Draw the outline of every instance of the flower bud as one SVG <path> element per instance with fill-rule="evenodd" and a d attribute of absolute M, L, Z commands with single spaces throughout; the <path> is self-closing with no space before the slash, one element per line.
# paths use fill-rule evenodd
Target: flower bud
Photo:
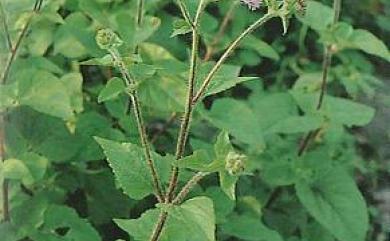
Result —
<path fill-rule="evenodd" d="M 245 162 L 247 158 L 245 155 L 236 153 L 237 152 L 230 151 L 232 152 L 229 152 L 226 158 L 226 161 L 225 168 L 231 176 L 232 175 L 238 175 L 242 173 L 245 169 Z"/>
<path fill-rule="evenodd" d="M 96 41 L 99 47 L 102 49 L 108 50 L 114 48 L 119 47 L 123 42 L 119 37 L 113 30 L 106 28 L 107 29 L 102 29 L 97 32 L 96 37 Z"/>

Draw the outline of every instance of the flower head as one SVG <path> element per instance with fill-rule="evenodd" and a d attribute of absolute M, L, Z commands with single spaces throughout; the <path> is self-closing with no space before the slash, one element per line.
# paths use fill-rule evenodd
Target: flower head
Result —
<path fill-rule="evenodd" d="M 251 10 L 255 10 L 259 9 L 262 2 L 262 0 L 241 0 L 241 2 L 249 6 L 247 7 Z"/>
<path fill-rule="evenodd" d="M 232 151 L 228 153 L 228 154 L 225 161 L 225 168 L 227 172 L 231 175 L 238 175 L 242 173 L 245 169 L 245 163 L 247 158 L 245 155 L 236 153 L 237 152 Z"/>
<path fill-rule="evenodd" d="M 118 47 L 123 43 L 122 41 L 116 33 L 112 30 L 107 28 L 108 29 L 102 29 L 97 32 L 96 37 L 96 41 L 100 48 L 103 49 L 109 49 L 113 48 Z"/>

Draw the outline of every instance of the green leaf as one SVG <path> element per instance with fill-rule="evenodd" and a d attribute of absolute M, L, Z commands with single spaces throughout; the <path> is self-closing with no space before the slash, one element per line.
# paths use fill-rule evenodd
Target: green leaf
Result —
<path fill-rule="evenodd" d="M 273 60 L 278 61 L 280 58 L 279 54 L 276 52 L 274 48 L 267 43 L 263 41 L 252 36 L 249 36 L 249 37 L 243 40 L 242 45 L 243 47 L 254 50 L 261 56 L 263 56 L 269 58 Z"/>
<path fill-rule="evenodd" d="M 217 71 L 205 93 L 203 97 L 215 94 L 229 89 L 241 83 L 252 80 L 259 79 L 254 77 L 239 77 L 239 74 L 242 67 L 230 65 L 222 65 L 222 67 Z M 199 86 L 202 82 L 211 69 L 215 63 L 204 63 L 200 68 L 197 79 L 196 84 Z"/>
<path fill-rule="evenodd" d="M 221 129 L 226 130 L 241 141 L 257 146 L 263 146 L 264 144 L 263 133 L 258 124 L 257 117 L 253 111 L 245 102 L 236 100 L 229 98 L 223 98 L 215 101 L 210 112 L 206 113 L 206 118 L 214 125 Z"/>
<path fill-rule="evenodd" d="M 2 177 L 9 179 L 22 180 L 23 183 L 28 184 L 32 184 L 33 180 L 33 178 L 29 170 L 25 164 L 21 160 L 15 159 L 8 159 L 1 163 L 0 166 L 0 173 Z"/>
<path fill-rule="evenodd" d="M 307 8 L 306 13 L 304 17 L 299 19 L 303 22 L 303 23 L 318 31 L 321 31 L 326 29 L 333 21 L 333 9 L 319 2 L 315 1 L 307 1 Z"/>
<path fill-rule="evenodd" d="M 234 215 L 230 217 L 228 222 L 222 225 L 223 232 L 229 235 L 236 237 L 240 239 L 254 241 L 283 241 L 281 235 L 277 232 L 267 227 L 261 222 L 260 218 L 256 218 L 254 217 L 241 215 L 241 216 Z"/>
<path fill-rule="evenodd" d="M 148 165 L 144 157 L 143 149 L 131 143 L 121 143 L 96 137 L 94 138 L 100 145 L 104 151 L 104 152 L 120 186 L 126 194 L 133 198 L 138 200 L 143 198 L 154 192 L 153 186 L 151 181 L 152 179 Z M 169 157 L 165 158 L 169 160 L 167 160 L 155 153 L 153 153 L 156 166 L 162 179 L 167 180 L 169 175 L 170 165 Z"/>
<path fill-rule="evenodd" d="M 390 52 L 385 44 L 373 34 L 366 30 L 360 29 L 358 29 L 353 31 L 352 35 L 350 36 L 350 40 L 353 46 L 369 54 L 375 55 L 384 59 L 390 62 Z"/>
<path fill-rule="evenodd" d="M 71 100 L 69 95 L 67 92 L 67 87 L 57 77 L 50 73 L 45 71 L 37 71 L 31 74 L 28 70 L 21 80 L 19 80 L 19 85 L 21 90 L 20 95 L 20 101 L 21 105 L 26 105 L 40 112 L 65 119 L 69 119 L 73 117 L 73 110 L 71 104 Z"/>
<path fill-rule="evenodd" d="M 98 98 L 98 102 L 100 103 L 106 101 L 106 100 L 110 100 L 116 97 L 120 94 L 125 91 L 125 85 L 122 79 L 117 77 L 114 77 L 108 81 L 106 85 L 99 94 Z"/>
<path fill-rule="evenodd" d="M 292 116 L 278 122 L 274 125 L 268 130 L 271 133 L 280 133 L 287 134 L 298 133 L 302 133 L 317 129 L 321 126 L 324 121 L 322 117 L 316 116 L 312 116 L 309 115 L 305 116 Z"/>
<path fill-rule="evenodd" d="M 76 113 L 79 113 L 83 111 L 83 94 L 82 90 L 83 78 L 81 74 L 79 73 L 73 72 L 75 73 L 69 73 L 61 77 L 61 81 L 64 85 L 69 95 L 72 108 Z"/>
<path fill-rule="evenodd" d="M 94 241 L 98 241 L 102 240 L 97 232 L 87 220 L 81 219 L 78 215 L 75 210 L 65 206 L 55 205 L 50 205 L 45 212 L 44 217 L 44 224 L 41 229 L 38 230 L 31 235 L 32 238 L 37 241 L 40 240 L 77 240 Z M 60 228 L 70 228 L 64 235 L 57 234 L 56 230 Z"/>
<path fill-rule="evenodd" d="M 362 126 L 366 125 L 374 118 L 375 110 L 371 107 L 342 98 L 329 96 L 328 95 L 324 96 L 324 100 L 323 105 L 320 111 L 316 111 L 316 104 L 318 100 L 318 94 L 304 94 L 298 91 L 290 91 L 299 105 L 306 114 L 321 115 L 328 119 L 332 122 L 346 125 L 347 126 Z"/>
<path fill-rule="evenodd" d="M 181 205 L 175 206 L 169 208 L 169 215 L 166 222 L 165 227 L 161 236 L 161 241 L 185 241 L 189 240 L 196 241 L 215 241 L 215 220 L 212 200 L 206 197 L 196 197 L 185 202 Z M 118 226 L 127 232 L 137 241 L 148 241 L 159 215 L 160 211 L 157 209 L 153 209 L 145 212 L 140 218 L 131 220 L 118 219 L 114 220 Z"/>
<path fill-rule="evenodd" d="M 183 19 L 176 19 L 173 23 L 173 31 L 171 35 L 171 37 L 174 37 L 179 35 L 183 35 L 188 33 L 192 31 L 191 26 Z"/>
<path fill-rule="evenodd" d="M 366 204 L 354 181 L 345 171 L 340 168 L 332 168 L 329 172 L 323 173 L 321 177 L 313 181 L 308 181 L 302 180 L 295 185 L 296 191 L 299 199 L 311 215 L 339 240 L 348 241 L 364 241 L 368 227 L 368 217 Z"/>

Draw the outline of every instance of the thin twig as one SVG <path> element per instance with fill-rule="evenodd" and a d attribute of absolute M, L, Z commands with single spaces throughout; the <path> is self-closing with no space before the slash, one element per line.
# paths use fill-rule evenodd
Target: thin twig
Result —
<path fill-rule="evenodd" d="M 178 5 L 182 15 L 187 23 L 191 26 L 192 30 L 196 29 L 196 24 L 195 26 L 194 21 L 191 20 L 191 17 L 187 8 L 183 1 L 184 0 L 177 0 L 177 5 Z"/>
<path fill-rule="evenodd" d="M 222 65 L 232 53 L 239 45 L 241 41 L 259 27 L 265 24 L 267 21 L 276 16 L 275 12 L 270 12 L 266 14 L 261 18 L 255 22 L 246 29 L 232 42 L 224 53 L 213 67 L 204 80 L 199 90 L 193 99 L 193 103 L 195 104 L 202 97 L 206 91 L 210 83 L 214 76 L 221 67 Z"/>
<path fill-rule="evenodd" d="M 317 106 L 317 110 L 321 109 L 326 91 L 326 88 L 329 72 L 330 67 L 332 62 L 333 48 L 332 44 L 328 44 L 330 45 L 325 46 L 323 61 L 323 68 L 321 88 L 320 94 Z M 334 14 L 333 22 L 333 26 L 336 25 L 339 20 L 340 16 L 341 8 L 341 0 L 334 0 L 333 6 Z"/>
<path fill-rule="evenodd" d="M 217 34 L 216 34 L 211 43 L 206 49 L 206 53 L 203 59 L 203 61 L 207 61 L 210 60 L 214 53 L 214 48 L 221 40 L 228 26 L 228 25 L 234 14 L 234 11 L 238 3 L 238 1 L 236 1 L 232 3 L 222 22 Z"/>
<path fill-rule="evenodd" d="M 10 220 L 9 201 L 8 192 L 9 194 L 9 184 L 7 179 L 4 179 L 2 185 L 3 205 L 3 221 L 7 222 L 8 221 Z M 4 149 L 5 143 L 5 125 L 4 127 L 5 121 L 4 114 L 0 114 L 0 161 L 3 162 L 5 161 L 5 147 Z"/>
<path fill-rule="evenodd" d="M 209 172 L 198 172 L 190 179 L 178 194 L 176 197 L 172 202 L 172 204 L 176 205 L 181 203 L 188 194 L 197 184 L 201 179 L 210 174 Z"/>

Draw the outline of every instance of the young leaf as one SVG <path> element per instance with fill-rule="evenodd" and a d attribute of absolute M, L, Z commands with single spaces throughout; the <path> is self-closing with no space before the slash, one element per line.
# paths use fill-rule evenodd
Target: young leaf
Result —
<path fill-rule="evenodd" d="M 298 182 L 295 186 L 297 194 L 301 202 L 311 215 L 339 240 L 348 241 L 364 241 L 368 227 L 368 217 L 366 204 L 353 179 L 341 168 L 334 168 L 328 172 L 323 173 L 321 178 L 313 181 L 309 181 L 303 180 Z"/>
<path fill-rule="evenodd" d="M 122 79 L 117 77 L 114 77 L 108 81 L 105 87 L 103 88 L 99 94 L 98 98 L 98 102 L 100 103 L 106 101 L 106 100 L 110 100 L 116 97 L 120 94 L 125 91 L 125 85 Z"/>

